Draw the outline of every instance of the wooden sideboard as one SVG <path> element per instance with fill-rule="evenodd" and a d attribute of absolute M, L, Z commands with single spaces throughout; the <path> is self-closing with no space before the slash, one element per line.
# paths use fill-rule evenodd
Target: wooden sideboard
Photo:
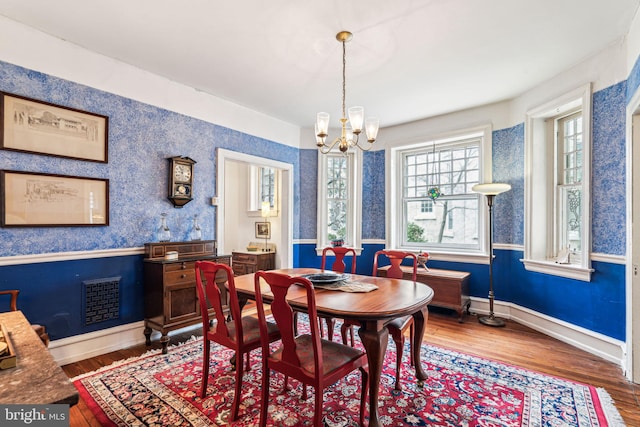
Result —
<path fill-rule="evenodd" d="M 434 290 L 434 297 L 429 305 L 451 309 L 455 310 L 458 314 L 458 321 L 462 324 L 464 311 L 469 312 L 470 302 L 469 293 L 469 281 L 470 273 L 459 271 L 429 268 L 427 271 L 423 268 L 418 268 L 417 273 L 417 281 L 426 284 Z M 406 266 L 401 266 L 403 273 L 403 279 L 412 280 L 412 267 Z M 386 276 L 386 271 L 389 266 L 378 268 L 378 274 L 382 276 Z"/>
<path fill-rule="evenodd" d="M 260 270 L 271 270 L 275 268 L 275 252 L 241 252 L 232 252 L 232 266 L 235 276 L 254 273 Z"/>
<path fill-rule="evenodd" d="M 151 344 L 151 334 L 153 329 L 161 332 L 162 352 L 166 354 L 169 341 L 168 332 L 202 322 L 196 288 L 195 269 L 195 262 L 199 260 L 208 260 L 231 265 L 231 257 L 227 255 L 217 255 L 216 240 L 203 240 L 201 241 L 145 243 L 144 274 L 145 312 L 145 327 L 144 331 L 147 346 Z M 165 259 L 166 253 L 172 251 L 178 252 L 178 258 L 174 260 Z"/>

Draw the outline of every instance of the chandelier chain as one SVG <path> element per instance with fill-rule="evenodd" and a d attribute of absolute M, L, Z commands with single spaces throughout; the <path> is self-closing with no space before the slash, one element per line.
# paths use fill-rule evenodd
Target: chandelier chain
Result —
<path fill-rule="evenodd" d="M 343 39 L 342 43 L 343 51 L 343 62 L 342 85 L 342 117 L 346 119 L 346 110 L 345 106 L 346 102 L 346 43 Z"/>

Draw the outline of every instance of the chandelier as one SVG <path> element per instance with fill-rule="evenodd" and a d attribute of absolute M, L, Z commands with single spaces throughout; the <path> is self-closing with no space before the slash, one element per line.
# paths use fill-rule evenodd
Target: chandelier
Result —
<path fill-rule="evenodd" d="M 337 138 L 330 143 L 325 143 L 328 136 L 329 121 L 330 113 L 322 112 L 318 113 L 315 125 L 316 143 L 322 153 L 327 154 L 337 145 L 339 150 L 343 153 L 346 153 L 350 147 L 357 147 L 364 151 L 370 150 L 377 136 L 379 125 L 379 119 L 375 117 L 369 117 L 364 122 L 368 144 L 366 148 L 359 145 L 359 135 L 361 134 L 364 117 L 364 108 L 360 106 L 355 106 L 348 109 L 348 120 L 346 114 L 345 102 L 346 92 L 346 43 L 352 39 L 352 33 L 345 31 L 341 31 L 336 35 L 336 39 L 342 43 L 343 53 L 342 86 L 342 116 L 340 120 L 341 124 L 341 136 Z M 348 122 L 351 128 L 346 127 Z"/>

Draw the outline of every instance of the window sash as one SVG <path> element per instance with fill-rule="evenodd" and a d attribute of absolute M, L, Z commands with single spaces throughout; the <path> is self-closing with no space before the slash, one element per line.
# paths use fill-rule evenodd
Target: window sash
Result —
<path fill-rule="evenodd" d="M 423 249 L 480 250 L 480 242 L 478 237 L 479 223 L 483 216 L 479 214 L 479 197 L 470 189 L 480 181 L 481 172 L 480 167 L 482 138 L 463 138 L 457 140 L 440 143 L 436 142 L 413 149 L 401 152 L 401 176 L 400 189 L 402 209 L 399 241 L 402 246 Z M 438 187 L 443 195 L 434 201 L 427 195 L 431 187 Z M 427 216 L 423 208 L 425 203 L 432 203 L 431 210 Z"/>

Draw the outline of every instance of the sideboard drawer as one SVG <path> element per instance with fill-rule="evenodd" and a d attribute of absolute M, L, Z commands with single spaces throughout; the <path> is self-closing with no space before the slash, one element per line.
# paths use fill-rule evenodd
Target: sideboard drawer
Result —
<path fill-rule="evenodd" d="M 167 271 L 165 274 L 165 284 L 168 285 L 182 283 L 195 283 L 195 263 L 190 263 L 192 264 L 190 269 L 181 270 L 173 271 Z"/>

